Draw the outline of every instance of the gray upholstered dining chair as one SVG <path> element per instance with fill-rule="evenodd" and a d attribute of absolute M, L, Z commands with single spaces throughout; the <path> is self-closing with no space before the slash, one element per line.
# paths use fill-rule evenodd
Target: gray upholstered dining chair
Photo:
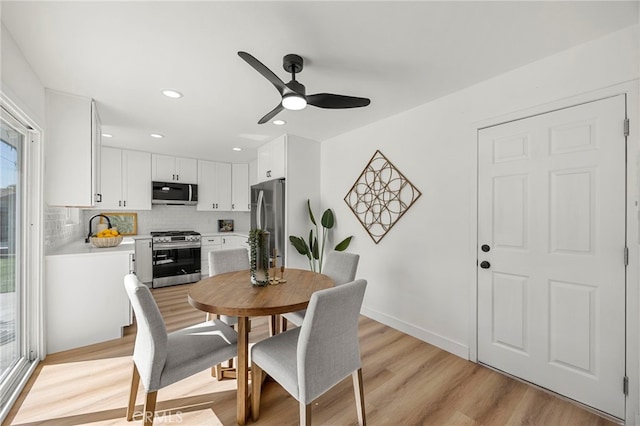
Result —
<path fill-rule="evenodd" d="M 202 323 L 168 333 L 163 319 L 156 303 L 149 289 L 137 279 L 134 273 L 124 276 L 124 285 L 136 316 L 137 332 L 133 356 L 133 372 L 127 412 L 127 421 L 133 419 L 138 388 L 141 380 L 146 393 L 143 414 L 144 426 L 152 425 L 153 421 L 158 390 L 185 378 L 191 376 L 230 358 L 237 354 L 237 334 L 231 327 L 219 320 Z"/>
<path fill-rule="evenodd" d="M 300 425 L 307 425 L 311 424 L 311 403 L 350 374 L 352 374 L 355 393 L 357 414 L 360 426 L 366 424 L 364 397 L 358 335 L 358 319 L 367 283 L 364 279 L 360 279 L 349 283 L 315 292 L 311 297 L 305 317 L 301 326 L 276 335 L 254 344 L 251 351 L 252 367 L 252 415 L 255 422 L 259 416 L 260 400 L 263 372 L 268 374 L 299 402 L 300 412 Z"/>
<path fill-rule="evenodd" d="M 329 251 L 326 256 L 323 273 L 333 279 L 336 285 L 340 285 L 354 280 L 357 271 L 359 260 L 359 255 L 347 252 Z M 288 321 L 297 326 L 301 325 L 305 315 L 305 310 L 282 314 L 281 330 L 286 331 Z"/>
<path fill-rule="evenodd" d="M 232 249 L 215 250 L 208 253 L 209 267 L 209 276 L 214 276 L 229 272 L 233 272 L 243 270 L 248 270 L 250 267 L 248 252 L 246 248 L 234 248 Z M 229 358 L 228 367 L 223 368 L 219 362 L 211 372 L 218 380 L 222 380 L 225 372 L 234 372 L 233 365 L 233 358 Z M 238 318 L 234 316 L 220 315 L 217 317 L 223 322 L 231 326 L 237 324 Z M 208 312 L 206 319 L 210 320 L 210 315 Z"/>
<path fill-rule="evenodd" d="M 244 270 L 248 270 L 250 267 L 248 252 L 246 248 L 235 248 L 233 249 L 227 249 L 211 251 L 208 253 L 209 267 L 209 276 L 214 276 L 229 272 Z M 220 315 L 219 318 L 224 322 L 229 325 L 237 324 L 238 318 L 232 316 Z"/>

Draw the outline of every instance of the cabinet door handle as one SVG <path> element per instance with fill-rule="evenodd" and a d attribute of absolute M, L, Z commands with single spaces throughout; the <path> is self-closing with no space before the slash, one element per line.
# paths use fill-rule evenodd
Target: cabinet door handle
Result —
<path fill-rule="evenodd" d="M 266 173 L 266 177 L 271 177 L 271 170 L 267 170 Z"/>
<path fill-rule="evenodd" d="M 126 207 L 126 200 L 123 201 L 123 206 Z"/>
<path fill-rule="evenodd" d="M 176 175 L 174 174 L 172 174 L 172 180 L 176 180 Z"/>
<path fill-rule="evenodd" d="M 98 193 L 96 193 L 95 196 L 95 201 L 98 202 L 102 202 L 102 194 Z"/>
<path fill-rule="evenodd" d="M 212 209 L 215 209 L 215 203 L 212 203 Z"/>
<path fill-rule="evenodd" d="M 122 205 L 122 201 L 120 199 L 119 201 L 119 207 L 123 206 Z"/>
<path fill-rule="evenodd" d="M 232 209 L 235 209 L 235 204 L 232 204 Z"/>
<path fill-rule="evenodd" d="M 179 181 L 179 174 L 176 174 L 176 180 Z"/>

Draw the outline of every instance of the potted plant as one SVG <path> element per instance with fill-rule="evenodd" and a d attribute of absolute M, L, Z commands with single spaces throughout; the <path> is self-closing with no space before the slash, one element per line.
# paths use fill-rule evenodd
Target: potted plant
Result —
<path fill-rule="evenodd" d="M 302 237 L 290 236 L 289 240 L 299 253 L 307 257 L 312 271 L 321 273 L 322 269 L 326 242 L 329 232 L 333 227 L 335 223 L 335 218 L 333 212 L 329 209 L 325 210 L 321 218 L 322 234 L 320 241 L 318 239 L 319 235 L 317 223 L 310 204 L 310 200 L 308 200 L 307 205 L 310 220 L 315 228 L 315 235 L 313 227 L 309 233 L 308 242 Z M 343 251 L 347 249 L 353 236 L 349 236 L 335 246 L 334 250 L 339 251 Z"/>
<path fill-rule="evenodd" d="M 259 286 L 265 286 L 269 284 L 269 245 L 269 232 L 261 229 L 251 229 L 249 233 L 250 259 L 250 271 L 252 284 Z"/>

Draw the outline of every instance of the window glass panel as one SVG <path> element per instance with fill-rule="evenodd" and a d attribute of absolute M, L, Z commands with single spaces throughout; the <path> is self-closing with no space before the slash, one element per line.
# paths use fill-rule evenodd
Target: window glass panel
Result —
<path fill-rule="evenodd" d="M 25 135 L 10 123 L 3 113 L 0 122 L 0 401 L 5 400 L 15 381 L 17 372 L 26 363 L 23 329 L 21 324 L 23 303 L 22 299 L 24 284 L 22 280 L 21 257 L 22 226 L 21 225 L 23 192 L 22 177 L 22 157 Z"/>

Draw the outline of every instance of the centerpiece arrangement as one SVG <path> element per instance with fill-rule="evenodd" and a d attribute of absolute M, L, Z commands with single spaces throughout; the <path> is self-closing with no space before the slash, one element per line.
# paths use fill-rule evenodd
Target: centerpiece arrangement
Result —
<path fill-rule="evenodd" d="M 261 229 L 251 229 L 249 233 L 250 259 L 250 269 L 251 283 L 257 286 L 265 286 L 269 284 L 269 276 L 270 258 L 269 254 L 270 240 L 270 235 L 268 231 Z"/>

